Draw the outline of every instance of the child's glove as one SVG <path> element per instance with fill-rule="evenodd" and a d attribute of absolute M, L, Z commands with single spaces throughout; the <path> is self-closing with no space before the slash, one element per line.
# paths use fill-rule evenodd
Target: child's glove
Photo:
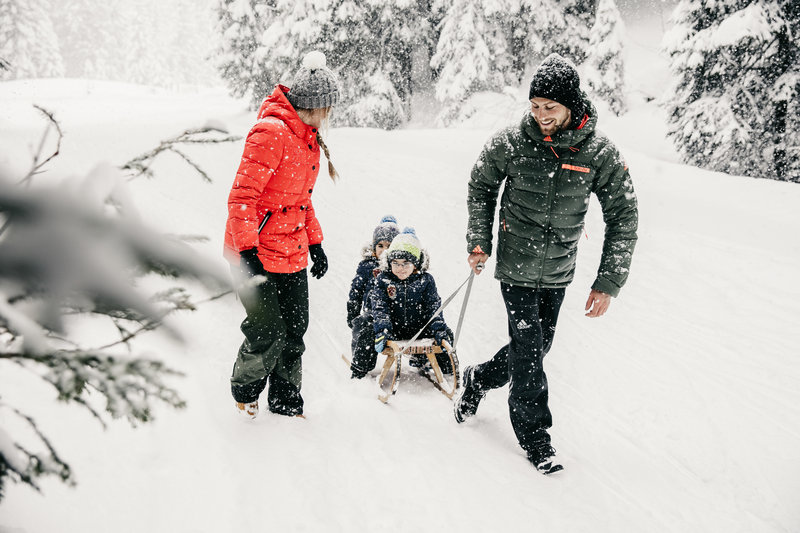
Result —
<path fill-rule="evenodd" d="M 437 345 L 441 346 L 443 341 L 447 341 L 452 346 L 453 341 L 451 333 L 447 330 L 439 330 L 434 333 L 434 338 Z"/>
<path fill-rule="evenodd" d="M 377 353 L 382 353 L 386 345 L 387 340 L 391 340 L 386 330 L 382 332 L 377 334 L 375 340 L 375 349 Z"/>
<path fill-rule="evenodd" d="M 354 320 L 361 314 L 359 313 L 348 312 L 347 317 L 347 322 L 348 328 L 352 329 L 354 325 Z"/>
<path fill-rule="evenodd" d="M 309 252 L 313 265 L 310 270 L 312 276 L 318 279 L 322 277 L 328 270 L 328 263 L 326 255 L 323 250 L 321 244 L 314 244 L 309 246 Z"/>
<path fill-rule="evenodd" d="M 258 256 L 258 251 L 256 247 L 241 251 L 240 253 L 241 260 L 240 265 L 242 271 L 251 276 L 266 275 L 263 265 Z"/>

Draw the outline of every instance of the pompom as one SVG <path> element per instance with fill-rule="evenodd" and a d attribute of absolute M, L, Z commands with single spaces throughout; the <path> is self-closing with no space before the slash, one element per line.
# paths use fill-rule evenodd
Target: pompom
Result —
<path fill-rule="evenodd" d="M 380 221 L 381 225 L 383 223 L 397 223 L 397 219 L 394 216 L 390 215 L 385 215 Z"/>
<path fill-rule="evenodd" d="M 309 69 L 318 69 L 326 67 L 326 57 L 322 52 L 318 51 L 311 51 L 305 55 L 302 61 L 302 67 Z"/>
<path fill-rule="evenodd" d="M 415 236 L 413 237 L 417 237 L 415 230 L 413 227 L 405 227 L 402 232 L 404 234 L 409 234 Z"/>

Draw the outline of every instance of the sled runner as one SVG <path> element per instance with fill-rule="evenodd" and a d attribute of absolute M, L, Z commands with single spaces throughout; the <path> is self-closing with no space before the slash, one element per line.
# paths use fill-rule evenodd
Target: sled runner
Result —
<path fill-rule="evenodd" d="M 401 375 L 403 357 L 409 357 L 413 355 L 426 355 L 428 364 L 419 369 L 420 374 L 430 381 L 433 385 L 449 399 L 452 399 L 459 387 L 459 370 L 458 359 L 455 351 L 447 341 L 443 341 L 441 346 L 435 345 L 433 339 L 418 339 L 411 342 L 403 341 L 389 341 L 383 352 L 386 358 L 377 380 L 380 391 L 378 398 L 384 403 L 388 403 L 389 398 L 396 393 Z M 440 353 L 447 353 L 453 374 L 449 377 L 442 372 L 436 357 Z"/>

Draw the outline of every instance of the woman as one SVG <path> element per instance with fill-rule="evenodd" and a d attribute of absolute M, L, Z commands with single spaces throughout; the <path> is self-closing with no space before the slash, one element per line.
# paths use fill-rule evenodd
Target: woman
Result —
<path fill-rule="evenodd" d="M 308 285 L 306 269 L 309 255 L 313 264 L 310 270 L 314 277 L 321 278 L 329 268 L 322 247 L 323 234 L 311 201 L 311 196 L 319 170 L 320 148 L 325 152 L 330 176 L 335 180 L 337 175 L 319 132 L 339 98 L 339 89 L 335 74 L 325 66 L 325 56 L 319 52 L 310 52 L 305 57 L 290 89 L 279 84 L 265 100 L 258 113 L 258 121 L 248 134 L 241 162 L 229 196 L 224 253 L 231 263 L 240 298 L 247 315 L 240 328 L 246 337 L 239 350 L 231 378 L 232 394 L 240 412 L 252 418 L 258 414 L 258 396 L 268 387 L 269 411 L 286 416 L 303 416 L 303 400 L 301 394 L 301 357 L 304 350 L 303 337 L 308 327 Z"/>

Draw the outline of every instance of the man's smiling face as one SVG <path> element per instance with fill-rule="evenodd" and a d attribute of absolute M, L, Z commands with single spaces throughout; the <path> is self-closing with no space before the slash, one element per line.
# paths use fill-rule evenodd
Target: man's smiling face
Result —
<path fill-rule="evenodd" d="M 568 127 L 571 119 L 571 112 L 567 107 L 555 101 L 545 98 L 537 97 L 531 99 L 531 112 L 543 135 L 551 135 Z"/>

